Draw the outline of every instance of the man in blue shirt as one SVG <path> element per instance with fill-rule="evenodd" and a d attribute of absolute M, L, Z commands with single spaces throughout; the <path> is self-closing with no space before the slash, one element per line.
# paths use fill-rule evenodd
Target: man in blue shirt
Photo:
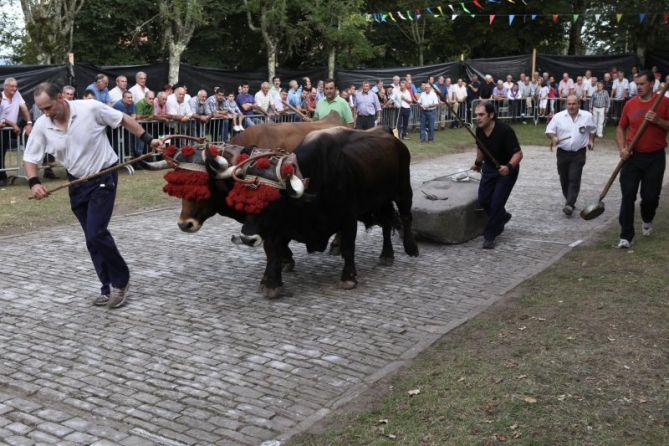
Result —
<path fill-rule="evenodd" d="M 364 81 L 362 85 L 362 90 L 355 93 L 354 98 L 355 108 L 357 112 L 356 125 L 355 124 L 356 129 L 366 130 L 375 126 L 375 123 L 379 118 L 381 110 L 381 106 L 377 95 L 370 92 L 370 81 Z"/>
<path fill-rule="evenodd" d="M 136 110 L 135 105 L 133 101 L 133 96 L 131 92 L 127 91 L 123 93 L 122 99 L 113 104 L 113 108 L 122 112 L 126 114 L 135 119 Z"/>
<path fill-rule="evenodd" d="M 111 103 L 110 102 L 108 86 L 109 81 L 107 76 L 103 74 L 98 74 L 96 77 L 96 81 L 87 86 L 85 90 L 90 90 L 94 92 L 97 100 L 105 104 Z"/>
<path fill-rule="evenodd" d="M 253 95 L 249 94 L 249 83 L 245 81 L 242 85 L 242 92 L 238 94 L 236 98 L 236 102 L 242 112 L 246 117 L 244 121 L 245 127 L 249 127 L 255 125 L 255 123 L 252 119 L 248 117 L 254 115 L 255 107 L 255 99 Z"/>

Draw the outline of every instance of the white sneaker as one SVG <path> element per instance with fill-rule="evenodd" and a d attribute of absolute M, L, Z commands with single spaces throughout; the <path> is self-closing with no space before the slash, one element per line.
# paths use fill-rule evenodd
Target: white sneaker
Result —
<path fill-rule="evenodd" d="M 246 131 L 245 130 L 245 128 L 243 126 L 239 125 L 238 127 L 240 132 Z"/>
<path fill-rule="evenodd" d="M 620 239 L 617 248 L 622 249 L 626 249 L 630 248 L 630 244 L 631 245 L 629 241 L 625 239 Z"/>
<path fill-rule="evenodd" d="M 234 127 L 233 125 L 233 129 L 235 132 L 239 132 L 241 131 L 239 127 L 240 126 L 235 125 Z"/>
<path fill-rule="evenodd" d="M 642 235 L 645 236 L 649 236 L 652 234 L 653 230 L 652 222 L 647 223 L 643 222 L 645 223 L 642 223 Z"/>

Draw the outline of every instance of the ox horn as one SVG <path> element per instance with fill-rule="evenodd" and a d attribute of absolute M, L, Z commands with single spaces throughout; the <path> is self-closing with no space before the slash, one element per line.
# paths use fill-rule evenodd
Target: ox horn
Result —
<path fill-rule="evenodd" d="M 305 189 L 304 183 L 301 179 L 294 175 L 293 174 L 290 178 L 290 185 L 294 192 L 293 198 L 300 198 L 303 196 Z"/>
<path fill-rule="evenodd" d="M 229 164 L 226 159 L 219 154 L 215 157 L 213 161 L 219 166 L 215 170 L 222 171 L 229 167 Z M 207 163 L 208 154 L 208 150 L 203 150 L 202 153 L 202 159 L 205 164 Z"/>
<path fill-rule="evenodd" d="M 216 178 L 219 179 L 227 179 L 232 178 L 233 172 L 237 166 L 232 165 L 234 166 L 227 167 L 224 171 L 220 171 L 216 174 Z"/>
<path fill-rule="evenodd" d="M 162 161 L 149 162 L 145 161 L 144 164 L 145 165 L 150 169 L 148 170 L 160 170 L 168 168 L 168 162 L 164 160 L 160 160 Z"/>

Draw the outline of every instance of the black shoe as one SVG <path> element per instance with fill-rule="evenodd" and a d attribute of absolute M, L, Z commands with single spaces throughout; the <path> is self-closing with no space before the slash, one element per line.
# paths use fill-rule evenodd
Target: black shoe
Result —
<path fill-rule="evenodd" d="M 47 168 L 44 170 L 43 177 L 47 179 L 51 179 L 55 180 L 60 178 L 53 172 L 52 168 Z"/>
<path fill-rule="evenodd" d="M 483 244 L 482 245 L 482 249 L 493 249 L 495 248 L 495 244 L 494 240 L 484 240 Z"/>
<path fill-rule="evenodd" d="M 8 185 L 8 179 L 6 178 L 0 178 L 0 187 L 7 187 Z"/>
<path fill-rule="evenodd" d="M 567 217 L 571 217 L 573 213 L 574 210 L 573 206 L 569 205 L 565 205 L 563 208 L 563 212 Z"/>

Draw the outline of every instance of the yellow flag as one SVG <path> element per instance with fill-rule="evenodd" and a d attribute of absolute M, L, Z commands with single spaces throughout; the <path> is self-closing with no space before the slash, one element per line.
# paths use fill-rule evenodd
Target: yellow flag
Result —
<path fill-rule="evenodd" d="M 618 24 L 621 20 L 623 16 L 623 14 L 622 13 L 618 13 L 617 12 L 616 17 Z"/>

